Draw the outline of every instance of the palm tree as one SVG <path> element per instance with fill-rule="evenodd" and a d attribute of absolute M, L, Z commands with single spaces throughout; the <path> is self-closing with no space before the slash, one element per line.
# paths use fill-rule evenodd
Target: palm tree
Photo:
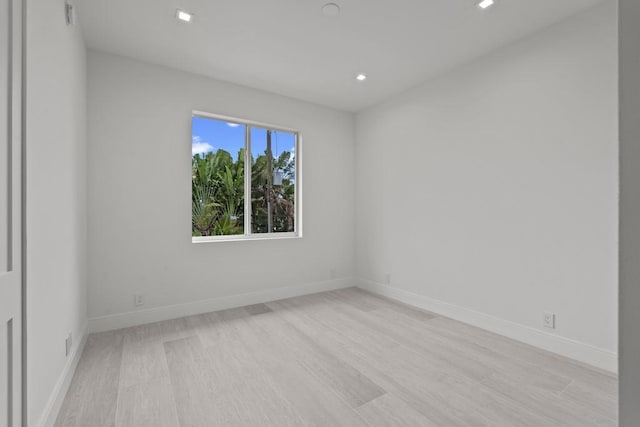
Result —
<path fill-rule="evenodd" d="M 244 148 L 238 154 L 236 163 L 229 153 L 224 150 L 219 150 L 214 153 L 208 153 L 203 157 L 197 154 L 192 157 L 192 235 L 201 236 L 237 234 L 243 232 L 244 225 Z"/>
<path fill-rule="evenodd" d="M 216 222 L 220 215 L 220 204 L 216 202 L 216 196 L 214 187 L 204 184 L 199 183 L 197 184 L 192 184 L 192 235 L 210 236 Z"/>
<path fill-rule="evenodd" d="M 295 210 L 294 206 L 295 200 L 295 162 L 291 157 L 291 152 L 284 151 L 277 159 L 273 159 L 271 169 L 269 166 L 267 149 L 264 154 L 259 156 L 252 164 L 252 232 L 257 233 L 280 232 L 289 232 L 294 231 Z M 272 180 L 274 172 L 279 172 L 282 177 L 281 185 L 274 185 Z M 271 214 L 271 229 L 269 229 L 269 210 Z"/>
<path fill-rule="evenodd" d="M 192 236 L 228 235 L 242 234 L 244 229 L 244 201 L 245 149 L 240 149 L 235 160 L 225 149 L 203 155 L 197 154 L 192 157 Z M 271 158 L 271 163 L 266 152 L 252 160 L 251 174 L 252 232 L 257 233 L 293 231 L 295 216 L 295 163 L 290 152 L 283 152 L 277 159 Z M 273 185 L 273 171 L 278 171 L 283 177 L 281 185 Z M 271 216 L 271 230 L 269 226 L 269 216 Z"/>

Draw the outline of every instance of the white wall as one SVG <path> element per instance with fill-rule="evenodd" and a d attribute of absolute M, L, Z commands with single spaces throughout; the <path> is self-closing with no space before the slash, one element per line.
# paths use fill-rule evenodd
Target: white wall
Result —
<path fill-rule="evenodd" d="M 351 278 L 355 263 L 354 200 L 354 119 L 353 115 L 271 94 L 121 57 L 89 51 L 88 60 L 89 146 L 89 312 L 94 330 L 168 317 L 211 308 L 216 305 L 181 305 L 209 299 L 319 283 L 326 284 L 334 267 L 339 278 Z M 191 244 L 191 195 L 191 110 L 199 110 L 295 128 L 300 131 L 303 150 L 304 238 L 295 240 L 223 242 Z M 134 310 L 133 293 L 142 293 L 146 300 L 141 314 L 118 316 Z"/>
<path fill-rule="evenodd" d="M 438 78 L 357 116 L 357 271 L 363 286 L 407 299 L 529 342 L 614 370 L 617 339 L 617 248 L 617 74 L 615 1 L 608 2 Z M 557 330 L 542 329 L 542 311 L 557 313 Z M 391 274 L 390 286 L 384 286 L 386 273 Z"/>
<path fill-rule="evenodd" d="M 73 333 L 76 350 L 86 329 L 86 107 L 86 53 L 80 27 L 67 27 L 64 17 L 64 0 L 29 0 L 27 12 L 27 165 L 26 189 L 27 193 L 27 278 L 28 412 L 29 425 L 39 425 L 49 413 L 54 412 L 56 392 L 62 389 L 65 371 L 69 369 L 71 358 L 65 357 L 65 339 L 69 331 Z"/>

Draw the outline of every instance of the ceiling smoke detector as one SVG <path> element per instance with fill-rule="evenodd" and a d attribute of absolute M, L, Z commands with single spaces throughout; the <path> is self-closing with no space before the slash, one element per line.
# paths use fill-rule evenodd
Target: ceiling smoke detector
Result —
<path fill-rule="evenodd" d="M 322 11 L 324 15 L 330 17 L 337 16 L 340 12 L 340 8 L 337 4 L 333 3 L 327 3 L 322 7 Z"/>

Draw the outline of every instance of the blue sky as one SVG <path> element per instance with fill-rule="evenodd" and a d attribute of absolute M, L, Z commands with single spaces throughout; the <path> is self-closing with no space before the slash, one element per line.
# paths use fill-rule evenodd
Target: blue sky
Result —
<path fill-rule="evenodd" d="M 194 116 L 192 119 L 192 155 L 199 154 L 204 154 L 222 149 L 228 151 L 232 156 L 235 159 L 239 150 L 244 147 L 244 140 L 245 126 L 225 122 L 213 119 Z M 272 149 L 273 153 L 276 158 L 284 151 L 294 152 L 295 140 L 294 134 L 283 132 L 272 132 Z M 252 128 L 251 133 L 253 158 L 264 153 L 266 149 L 266 130 L 259 128 Z"/>
<path fill-rule="evenodd" d="M 242 125 L 232 124 L 216 120 L 194 116 L 192 120 L 192 155 L 198 154 L 204 154 L 208 152 L 216 151 L 221 148 L 229 152 L 235 158 L 239 150 L 244 147 L 244 139 L 245 127 Z"/>

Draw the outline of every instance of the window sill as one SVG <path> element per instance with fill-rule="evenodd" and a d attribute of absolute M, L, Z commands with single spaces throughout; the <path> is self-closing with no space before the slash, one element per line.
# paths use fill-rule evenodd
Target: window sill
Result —
<path fill-rule="evenodd" d="M 297 233 L 278 233 L 266 234 L 260 235 L 243 235 L 221 236 L 214 236 L 192 237 L 192 243 L 211 243 L 241 241 L 287 240 L 294 239 L 300 239 L 303 237 Z"/>

